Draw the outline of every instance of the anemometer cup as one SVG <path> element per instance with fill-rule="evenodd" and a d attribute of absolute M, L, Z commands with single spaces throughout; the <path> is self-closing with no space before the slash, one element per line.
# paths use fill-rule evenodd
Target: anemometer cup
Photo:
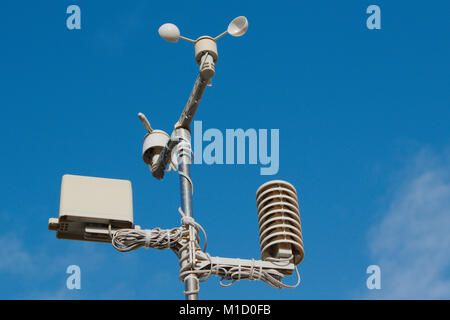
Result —
<path fill-rule="evenodd" d="M 153 173 L 156 168 L 157 163 L 161 152 L 167 144 L 170 138 L 168 134 L 161 130 L 152 130 L 152 132 L 147 134 L 144 139 L 143 144 L 143 160 L 148 166 L 149 164 L 150 169 Z"/>
<path fill-rule="evenodd" d="M 218 59 L 217 46 L 216 41 L 227 34 L 228 34 L 234 37 L 239 37 L 245 34 L 248 29 L 248 19 L 244 16 L 240 16 L 233 19 L 229 24 L 227 30 L 215 37 L 203 36 L 195 40 L 181 36 L 179 28 L 174 24 L 170 23 L 166 23 L 160 26 L 158 30 L 159 35 L 166 41 L 174 43 L 181 39 L 193 43 L 195 48 L 195 58 L 197 63 L 201 65 L 203 56 L 207 53 L 213 58 L 213 62 L 216 63 Z"/>
<path fill-rule="evenodd" d="M 245 16 L 240 16 L 232 20 L 228 27 L 227 31 L 230 35 L 235 37 L 239 37 L 243 35 L 247 32 L 248 28 L 248 21 Z"/>
<path fill-rule="evenodd" d="M 159 35 L 164 39 L 169 42 L 170 42 L 174 43 L 178 41 L 180 37 L 180 32 L 177 26 L 171 23 L 166 23 L 162 25 L 161 25 L 159 29 L 158 30 Z"/>

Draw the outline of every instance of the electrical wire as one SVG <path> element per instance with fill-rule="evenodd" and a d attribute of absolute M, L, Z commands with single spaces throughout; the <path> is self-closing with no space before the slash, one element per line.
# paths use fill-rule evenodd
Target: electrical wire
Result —
<path fill-rule="evenodd" d="M 179 246 L 179 242 L 185 231 L 181 226 L 177 228 L 169 229 L 164 229 L 156 228 L 147 230 L 131 229 L 120 229 L 112 233 L 112 244 L 116 250 L 123 252 L 127 252 L 138 249 L 140 247 L 160 249 L 160 250 L 169 248 L 174 249 Z"/>
<path fill-rule="evenodd" d="M 160 249 L 160 250 L 170 248 L 176 253 L 180 260 L 180 266 L 184 264 L 180 269 L 179 277 L 181 281 L 195 274 L 200 282 L 206 282 L 212 274 L 221 277 L 219 284 L 223 287 L 228 287 L 241 280 L 260 280 L 275 288 L 295 288 L 300 284 L 301 280 L 297 267 L 295 269 L 297 277 L 297 282 L 293 285 L 289 285 L 282 282 L 285 275 L 275 269 L 265 269 L 261 267 L 256 267 L 254 263 L 250 266 L 223 264 L 214 263 L 210 255 L 206 252 L 207 238 L 205 230 L 191 217 L 187 217 L 183 214 L 181 209 L 178 210 L 182 216 L 182 225 L 190 225 L 197 229 L 201 230 L 205 237 L 204 249 L 200 250 L 198 237 L 194 240 L 195 252 L 195 261 L 191 261 L 189 255 L 180 258 L 180 253 L 187 249 L 189 245 L 188 236 L 188 231 L 185 227 L 181 227 L 170 229 L 164 229 L 156 228 L 148 230 L 128 229 L 121 229 L 112 232 L 112 244 L 117 251 L 124 252 L 128 252 L 142 247 Z M 284 266 L 290 263 L 290 259 L 282 259 L 268 258 L 267 260 L 271 262 L 275 265 Z M 186 264 L 182 263 L 188 259 Z M 207 261 L 206 265 L 201 263 Z M 196 292 L 186 292 L 192 294 Z M 199 265 L 202 265 L 201 270 Z"/>
<path fill-rule="evenodd" d="M 260 280 L 275 288 L 295 288 L 300 284 L 301 280 L 297 267 L 295 269 L 298 281 L 293 286 L 281 282 L 286 275 L 275 269 L 265 269 L 260 266 L 256 268 L 254 258 L 250 266 L 238 264 L 238 266 L 229 264 L 215 263 L 207 251 L 207 234 L 203 227 L 192 217 L 185 214 L 182 209 L 178 208 L 181 218 L 181 226 L 177 228 L 167 229 L 154 228 L 145 230 L 135 229 L 121 229 L 114 231 L 109 230 L 114 248 L 121 252 L 128 252 L 142 247 L 159 249 L 160 250 L 169 248 L 173 250 L 179 259 L 180 268 L 179 277 L 182 282 L 189 277 L 198 282 L 206 282 L 212 274 L 221 277 L 219 284 L 223 287 L 228 287 L 241 280 Z M 193 156 L 189 140 L 179 135 L 180 142 L 177 146 L 178 159 L 186 155 L 190 161 Z M 284 266 L 290 264 L 294 257 L 285 259 L 267 258 L 266 260 L 271 262 L 275 265 Z M 180 170 L 179 166 L 171 161 L 171 167 L 175 170 L 190 183 L 193 193 L 193 183 L 189 176 Z M 202 251 L 200 248 L 199 229 L 204 237 L 204 243 Z M 195 290 L 185 291 L 186 295 L 198 293 L 198 285 Z M 193 227 L 196 232 L 192 238 L 189 227 Z M 182 255 L 186 251 L 191 253 Z"/>
<path fill-rule="evenodd" d="M 284 274 L 274 269 L 265 269 L 261 267 L 255 267 L 254 261 L 256 260 L 252 259 L 253 264 L 249 267 L 240 265 L 219 264 L 213 263 L 209 254 L 204 252 L 197 252 L 197 258 L 201 261 L 208 260 L 209 264 L 205 266 L 200 270 L 197 269 L 196 272 L 199 278 L 205 278 L 202 282 L 207 280 L 211 274 L 222 277 L 219 283 L 222 287 L 228 287 L 240 280 L 260 280 L 275 288 L 295 288 L 300 284 L 301 280 L 297 267 L 295 268 L 297 277 L 297 282 L 293 285 L 286 284 L 281 281 L 285 276 Z M 285 265 L 290 262 L 288 259 L 277 259 L 271 258 L 273 264 L 280 263 Z M 223 283 L 228 280 L 230 283 Z"/>

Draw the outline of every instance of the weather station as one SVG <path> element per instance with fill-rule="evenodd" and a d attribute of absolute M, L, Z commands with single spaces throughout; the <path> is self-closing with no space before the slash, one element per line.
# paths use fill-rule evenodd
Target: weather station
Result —
<path fill-rule="evenodd" d="M 65 239 L 111 243 L 114 248 L 121 252 L 128 252 L 140 248 L 171 249 L 179 259 L 179 278 L 185 285 L 184 293 L 187 300 L 197 300 L 201 282 L 207 281 L 212 275 L 220 277 L 220 286 L 227 287 L 240 280 L 260 280 L 275 288 L 295 288 L 301 283 L 297 267 L 304 258 L 303 242 L 297 193 L 295 187 L 286 181 L 276 180 L 265 183 L 256 191 L 256 202 L 261 256 L 260 260 L 211 256 L 207 251 L 207 237 L 205 229 L 195 220 L 192 206 L 193 186 L 190 170 L 193 157 L 191 142 L 190 126 L 206 88 L 215 74 L 215 65 L 218 60 L 217 41 L 227 34 L 236 37 L 244 35 L 249 27 L 246 17 L 240 16 L 231 21 L 226 31 L 215 37 L 202 36 L 195 40 L 181 36 L 178 27 L 170 23 L 163 24 L 158 31 L 161 37 L 170 42 L 176 42 L 180 39 L 194 44 L 196 62 L 199 66 L 199 73 L 189 98 L 171 134 L 153 129 L 145 115 L 141 113 L 137 115 L 147 132 L 143 140 L 142 159 L 149 166 L 152 176 L 162 181 L 167 170 L 179 173 L 181 203 L 178 211 L 181 215 L 181 225 L 170 229 L 144 229 L 134 224 L 133 217 L 132 189 L 130 181 L 69 175 L 63 175 L 61 187 L 59 218 L 49 218 L 48 229 L 55 231 L 57 239 Z M 298 281 L 293 285 L 288 285 L 282 282 L 284 277 L 292 275 L 295 271 Z"/>

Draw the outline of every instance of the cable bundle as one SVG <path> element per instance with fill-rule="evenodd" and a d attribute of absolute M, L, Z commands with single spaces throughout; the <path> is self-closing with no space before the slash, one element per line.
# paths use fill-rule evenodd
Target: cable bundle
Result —
<path fill-rule="evenodd" d="M 249 280 L 260 280 L 275 288 L 294 288 L 298 286 L 300 282 L 300 277 L 297 268 L 296 269 L 298 280 L 295 285 L 290 285 L 284 284 L 281 280 L 285 276 L 278 271 L 274 269 L 258 269 L 246 267 L 239 267 L 223 265 L 213 265 L 213 275 L 221 276 L 220 285 L 223 287 L 229 287 L 237 281 L 248 279 Z M 227 284 L 222 283 L 225 280 L 231 280 L 231 282 Z"/>
<path fill-rule="evenodd" d="M 284 284 L 281 280 L 286 275 L 274 269 L 264 269 L 261 267 L 256 267 L 255 265 L 249 266 L 251 267 L 238 265 L 240 266 L 213 263 L 210 254 L 198 251 L 196 257 L 201 261 L 209 260 L 209 264 L 199 269 L 195 269 L 195 273 L 198 275 L 202 282 L 206 281 L 211 275 L 221 276 L 220 285 L 223 287 L 228 287 L 240 280 L 260 280 L 275 288 L 296 288 L 300 283 L 300 277 L 297 268 L 295 268 L 298 280 L 295 285 L 290 285 Z M 278 260 L 272 262 L 275 264 L 285 264 L 290 262 L 287 260 Z M 228 280 L 232 282 L 229 283 L 223 283 Z"/>
<path fill-rule="evenodd" d="M 182 216 L 182 226 L 177 228 L 169 229 L 164 229 L 156 228 L 147 230 L 133 229 L 121 229 L 111 232 L 112 244 L 117 251 L 124 252 L 135 250 L 141 247 L 160 249 L 160 250 L 169 248 L 173 250 L 180 260 L 180 267 L 183 261 L 189 259 L 187 264 L 180 268 L 180 280 L 184 281 L 185 277 L 192 277 L 200 282 L 206 281 L 212 274 L 221 277 L 220 284 L 223 287 L 228 287 L 240 280 L 260 280 L 275 288 L 296 288 L 300 283 L 300 277 L 297 268 L 295 268 L 298 280 L 295 285 L 289 285 L 285 284 L 281 281 L 286 275 L 274 269 L 265 269 L 254 264 L 250 266 L 234 265 L 214 263 L 209 254 L 205 252 L 207 241 L 205 230 L 191 217 L 187 217 L 180 207 L 179 211 Z M 194 227 L 197 231 L 193 240 L 194 259 L 190 259 L 188 254 L 186 257 L 181 257 L 180 253 L 190 245 L 188 226 Z M 291 263 L 292 257 L 284 259 L 277 259 L 269 257 L 265 259 L 281 266 Z M 200 249 L 199 244 L 198 231 L 202 231 L 205 239 L 203 251 Z M 185 292 L 187 294 L 192 294 L 197 291 Z M 224 281 L 231 281 L 225 284 Z"/>
<path fill-rule="evenodd" d="M 164 229 L 156 228 L 147 230 L 131 229 L 121 229 L 112 233 L 112 244 L 117 251 L 124 252 L 128 252 L 142 247 L 160 249 L 160 250 L 169 248 L 176 251 L 180 240 L 186 230 L 181 227 L 170 229 Z"/>

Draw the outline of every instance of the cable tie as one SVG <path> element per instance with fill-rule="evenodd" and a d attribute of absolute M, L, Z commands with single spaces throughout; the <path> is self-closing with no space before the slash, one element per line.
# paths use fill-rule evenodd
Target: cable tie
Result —
<path fill-rule="evenodd" d="M 110 238 L 112 239 L 113 237 L 112 233 L 111 224 L 109 224 L 108 227 L 108 233 Z"/>
<path fill-rule="evenodd" d="M 255 280 L 253 279 L 254 265 L 255 261 L 252 257 L 251 262 L 252 260 L 251 267 L 249 275 L 249 279 L 251 280 Z"/>
<path fill-rule="evenodd" d="M 170 248 L 171 243 L 170 230 L 167 230 L 167 235 L 168 241 L 167 248 Z"/>
<path fill-rule="evenodd" d="M 150 246 L 151 236 L 151 230 L 146 229 L 145 232 L 145 242 L 144 246 L 147 250 Z"/>
<path fill-rule="evenodd" d="M 187 216 L 183 216 L 181 220 L 182 225 L 188 225 L 195 226 L 195 221 L 193 217 Z"/>
<path fill-rule="evenodd" d="M 238 282 L 241 278 L 241 261 L 242 260 L 238 259 L 238 264 L 239 262 L 238 267 Z"/>

